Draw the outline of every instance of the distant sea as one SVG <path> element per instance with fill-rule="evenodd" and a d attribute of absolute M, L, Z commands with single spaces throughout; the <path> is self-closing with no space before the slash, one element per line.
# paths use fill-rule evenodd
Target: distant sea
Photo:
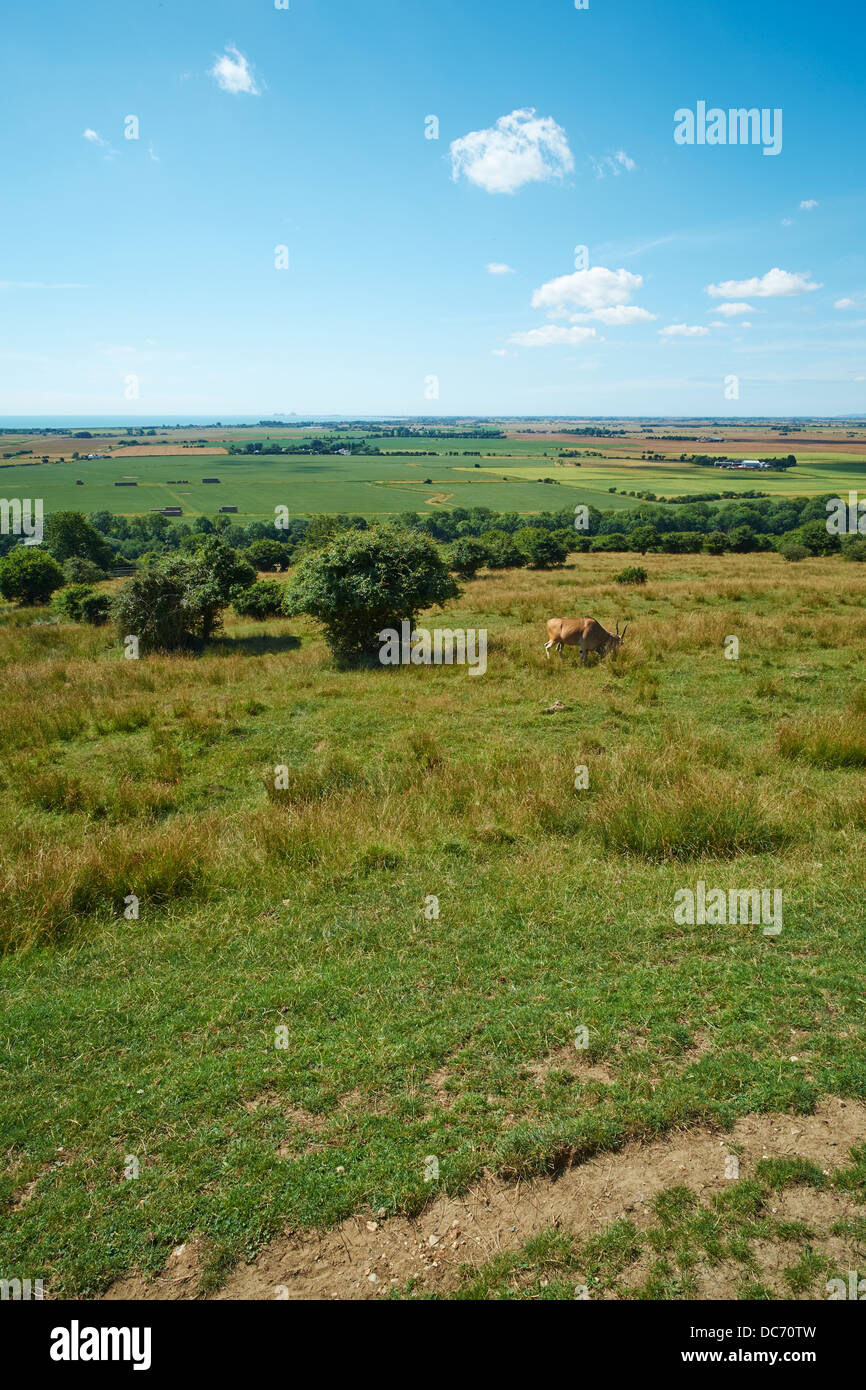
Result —
<path fill-rule="evenodd" d="M 209 425 L 256 425 L 260 419 L 278 419 L 290 425 L 293 419 L 336 419 L 342 417 L 328 416 L 309 416 L 305 417 L 277 415 L 270 416 L 263 413 L 255 416 L 213 415 L 168 416 L 135 416 L 131 415 L 115 416 L 52 416 L 48 415 L 32 416 L 0 416 L 0 428 L 57 429 L 148 427 L 194 426 L 203 427 Z"/>

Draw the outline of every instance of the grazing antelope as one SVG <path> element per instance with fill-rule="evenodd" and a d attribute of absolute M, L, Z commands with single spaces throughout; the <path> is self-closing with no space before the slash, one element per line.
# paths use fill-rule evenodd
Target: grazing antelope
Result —
<path fill-rule="evenodd" d="M 545 645 L 546 657 L 550 660 L 550 649 L 555 646 L 561 658 L 564 645 L 579 645 L 581 663 L 585 663 L 586 651 L 599 651 L 602 656 L 619 647 L 623 642 L 628 623 L 624 626 L 622 634 L 619 633 L 619 622 L 617 621 L 615 634 L 611 634 L 592 617 L 575 619 L 550 618 L 546 625 L 550 640 Z"/>

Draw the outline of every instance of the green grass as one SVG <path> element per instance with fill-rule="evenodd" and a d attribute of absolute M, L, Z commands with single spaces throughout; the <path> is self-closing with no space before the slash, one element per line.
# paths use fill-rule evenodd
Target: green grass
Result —
<path fill-rule="evenodd" d="M 862 1000 L 866 791 L 862 766 L 779 750 L 780 730 L 857 726 L 866 661 L 866 575 L 836 559 L 788 566 L 777 556 L 647 557 L 648 585 L 625 592 L 613 582 L 619 558 L 579 556 L 565 572 L 480 575 L 434 624 L 489 629 L 488 675 L 474 678 L 458 667 L 336 671 L 314 624 L 235 620 L 202 657 L 126 661 L 110 632 L 52 623 L 30 611 L 0 613 L 0 889 L 4 1042 L 2 1129 L 5 1277 L 44 1277 L 51 1293 L 95 1294 L 128 1269 L 159 1270 L 172 1246 L 200 1232 L 213 1249 L 211 1282 L 282 1229 L 329 1226 L 357 1210 L 418 1211 L 436 1190 L 459 1191 L 485 1167 L 508 1176 L 528 1175 L 680 1125 L 719 1122 L 756 1110 L 810 1111 L 820 1094 L 866 1095 L 866 1039 Z M 676 925 L 673 894 L 703 878 L 709 886 L 781 888 L 785 928 L 774 938 L 753 927 Z M 545 661 L 544 618 L 558 611 L 632 620 L 625 647 L 608 662 Z M 591 1057 L 612 1067 L 614 1084 L 537 1082 L 527 1065 L 570 1043 L 579 1025 L 589 1028 Z M 663 1247 L 649 1297 L 683 1296 L 690 1272 Z M 710 1040 L 696 1062 L 676 1065 L 699 1033 Z M 276 765 L 294 770 L 287 794 L 272 790 Z M 739 635 L 740 661 L 724 660 L 724 638 Z M 440 1180 L 425 1183 L 425 1156 L 439 1156 Z M 122 1181 L 127 1154 L 139 1157 L 139 1180 Z M 574 791 L 577 764 L 590 768 L 589 790 Z M 140 897 L 140 919 L 124 920 L 127 895 Z M 448 1105 L 430 1079 L 446 1067 Z M 659 1210 L 681 1227 L 698 1213 Z"/>
<path fill-rule="evenodd" d="M 642 461 L 634 441 L 603 441 L 604 457 L 556 462 L 562 448 L 581 450 L 600 443 L 563 436 L 555 441 L 527 438 L 377 440 L 382 456 L 294 455 L 206 455 L 180 449 L 171 455 L 70 460 L 72 448 L 98 449 L 101 441 L 63 441 L 66 462 L 24 464 L 9 460 L 0 467 L 0 495 L 8 498 L 42 496 L 46 512 L 68 508 L 136 515 L 167 506 L 181 506 L 185 516 L 213 515 L 224 505 L 238 506 L 238 521 L 272 518 L 276 506 L 288 506 L 292 516 L 306 516 L 322 512 L 384 516 L 410 510 L 479 506 L 528 514 L 585 504 L 611 511 L 636 505 L 624 491 L 650 491 L 661 497 L 718 491 L 740 492 L 756 488 L 775 498 L 817 496 L 866 487 L 866 452 L 862 456 L 798 451 L 795 443 L 765 445 L 758 451 L 769 455 L 797 451 L 798 467 L 784 473 L 751 474 L 719 471 L 669 459 L 662 462 Z M 743 446 L 709 448 L 710 453 L 741 455 Z M 215 432 L 209 443 L 216 446 L 232 437 L 232 431 Z M 240 436 L 245 443 L 264 438 L 263 432 L 251 431 Z M 114 486 L 124 477 L 138 480 L 135 488 Z M 201 484 L 206 476 L 220 477 L 220 485 Z M 427 499 L 440 493 L 446 500 L 430 504 Z M 685 453 L 705 446 L 683 443 Z M 24 441 L 39 458 L 39 445 Z M 189 479 L 188 485 L 174 485 L 176 479 Z"/>

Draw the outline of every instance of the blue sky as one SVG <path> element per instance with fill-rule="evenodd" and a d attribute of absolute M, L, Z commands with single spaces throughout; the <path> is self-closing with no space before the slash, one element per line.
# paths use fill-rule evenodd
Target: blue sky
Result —
<path fill-rule="evenodd" d="M 0 62 L 0 158 L 6 195 L 0 227 L 0 415 L 314 414 L 866 414 L 866 259 L 862 81 L 866 21 L 858 4 L 590 0 L 585 11 L 569 0 L 292 0 L 285 11 L 269 0 L 85 1 L 79 5 L 51 1 L 7 11 Z M 677 144 L 675 112 L 697 109 L 699 101 L 724 113 L 739 107 L 782 112 L 780 153 L 766 155 L 761 144 Z M 138 139 L 125 138 L 126 117 L 138 119 Z M 289 269 L 275 268 L 279 246 L 288 248 Z"/>

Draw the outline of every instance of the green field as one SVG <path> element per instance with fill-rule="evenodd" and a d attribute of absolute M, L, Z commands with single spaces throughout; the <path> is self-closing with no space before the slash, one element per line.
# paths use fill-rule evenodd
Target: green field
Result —
<path fill-rule="evenodd" d="M 866 567 L 834 558 L 789 565 L 778 555 L 646 556 L 647 587 L 624 591 L 612 581 L 621 558 L 586 554 L 562 572 L 483 574 L 429 623 L 489 630 L 488 674 L 475 679 L 458 667 L 337 671 L 314 622 L 234 620 L 201 656 L 126 660 L 112 631 L 45 622 L 45 612 L 1 610 L 0 927 L 8 954 L 0 964 L 5 1022 L 0 1185 L 6 1277 L 44 1276 L 48 1295 L 96 1295 L 125 1274 L 156 1275 L 182 1241 L 200 1253 L 184 1297 L 217 1291 L 286 1230 L 311 1239 L 352 1214 L 381 1231 L 464 1191 L 484 1170 L 499 1177 L 515 1233 L 525 1229 L 526 1180 L 603 1154 L 613 1174 L 623 1144 L 710 1128 L 711 1184 L 682 1160 L 658 1180 L 648 1209 L 570 1234 L 586 1203 L 555 1203 L 563 1229 L 472 1272 L 439 1266 L 371 1288 L 361 1267 L 359 1295 L 574 1298 L 574 1283 L 588 1279 L 594 1297 L 690 1298 L 723 1270 L 733 1297 L 824 1297 L 825 1282 L 866 1259 L 866 1171 L 863 864 L 866 857 Z M 674 894 L 700 880 L 728 889 L 756 885 L 784 893 L 784 929 L 676 923 Z M 544 617 L 560 611 L 632 620 L 624 648 L 604 663 L 544 660 Z M 830 1158 L 811 1162 L 796 1136 L 829 1095 L 850 1119 Z M 724 1182 L 727 1126 L 768 1111 L 766 1149 L 742 1149 L 740 1181 Z M 292 1253 L 262 1268 L 259 1297 L 292 1278 Z M 292 769 L 288 791 L 273 793 L 276 764 Z M 128 894 L 140 897 L 140 919 L 123 918 Z M 728 634 L 740 638 L 738 661 L 722 654 Z M 575 790 L 575 765 L 589 768 L 589 788 Z M 578 1027 L 588 1028 L 588 1052 L 573 1049 Z"/>
<path fill-rule="evenodd" d="M 635 501 L 609 490 L 654 491 L 659 497 L 704 492 L 760 490 L 774 497 L 817 495 L 866 488 L 866 455 L 853 457 L 828 453 L 803 454 L 797 467 L 785 473 L 735 473 L 676 463 L 649 463 L 627 455 L 585 459 L 579 468 L 556 463 L 558 448 L 549 442 L 426 440 L 406 446 L 434 450 L 437 457 L 300 455 L 242 456 L 198 455 L 188 452 L 147 458 L 123 457 L 26 465 L 8 463 L 0 471 L 0 497 L 43 497 L 46 512 L 69 508 L 134 515 L 169 506 L 180 506 L 185 516 L 214 515 L 221 506 L 238 506 L 238 520 L 269 519 L 277 506 L 287 506 L 291 515 L 303 517 L 323 512 L 383 516 L 401 512 L 477 506 L 529 514 L 587 503 L 602 509 L 625 508 Z M 482 457 L 447 457 L 448 452 L 477 446 Z M 137 479 L 136 488 L 114 486 L 123 477 Z M 204 476 L 218 476 L 220 485 L 202 485 Z M 179 478 L 190 480 L 188 486 L 168 483 Z"/>

